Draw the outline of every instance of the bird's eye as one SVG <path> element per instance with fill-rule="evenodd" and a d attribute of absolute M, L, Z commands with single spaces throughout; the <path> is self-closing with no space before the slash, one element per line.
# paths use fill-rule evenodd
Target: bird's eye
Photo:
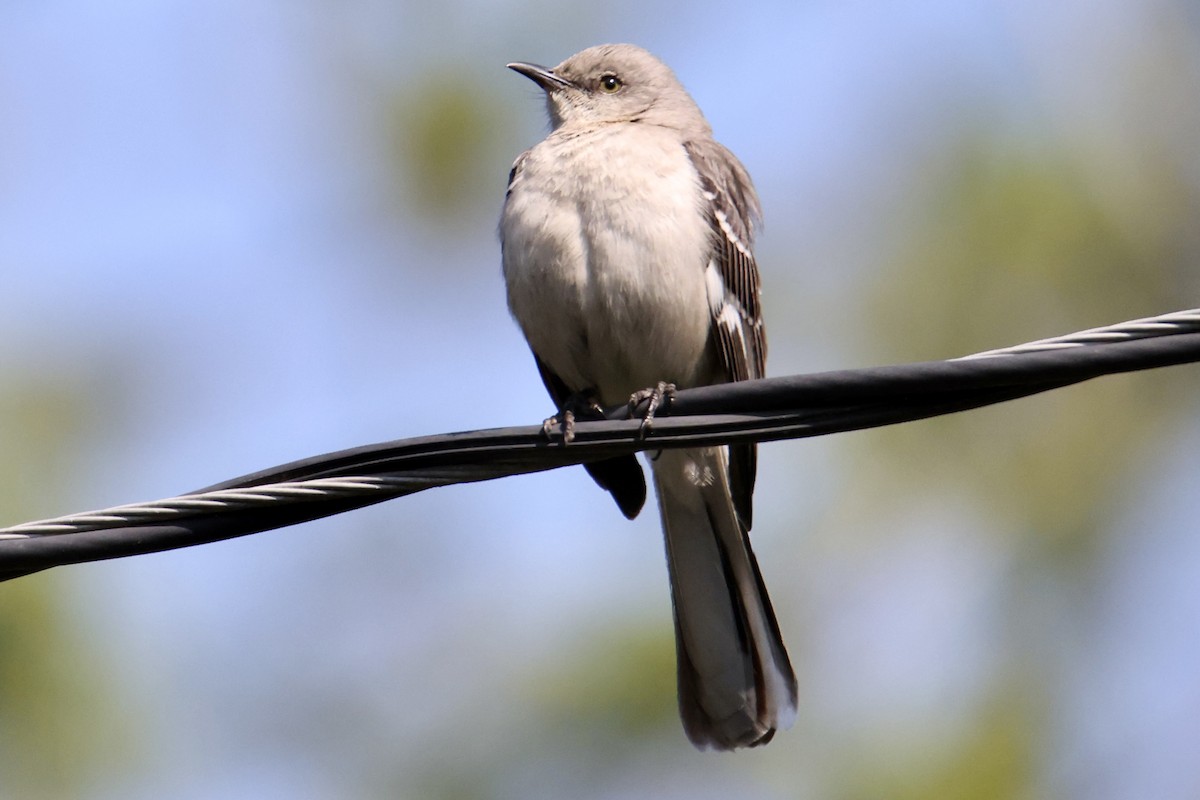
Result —
<path fill-rule="evenodd" d="M 603 92 L 611 94 L 618 92 L 622 88 L 623 84 L 621 80 L 616 75 L 606 74 L 600 78 L 600 87 Z"/>

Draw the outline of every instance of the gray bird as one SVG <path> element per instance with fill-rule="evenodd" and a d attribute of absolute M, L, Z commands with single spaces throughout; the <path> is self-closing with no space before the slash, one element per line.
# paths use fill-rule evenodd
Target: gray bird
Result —
<path fill-rule="evenodd" d="M 760 207 L 748 173 L 732 153 L 713 139 L 711 129 L 697 105 L 667 66 L 642 48 L 618 43 L 585 49 L 552 69 L 522 62 L 507 65 L 544 89 L 552 130 L 544 140 L 520 156 L 512 167 L 500 227 L 508 305 L 529 343 L 545 386 L 561 410 L 585 401 L 614 407 L 642 390 L 665 383 L 682 388 L 763 377 L 766 351 L 758 274 L 751 247 Z M 796 680 L 749 539 L 757 449 L 752 445 L 662 450 L 650 459 L 660 507 L 672 593 L 677 647 L 679 707 L 685 731 L 696 747 L 726 749 L 763 744 L 795 718 Z M 597 483 L 611 493 L 625 516 L 634 518 L 645 502 L 646 489 L 641 467 L 632 455 L 585 465 Z"/>

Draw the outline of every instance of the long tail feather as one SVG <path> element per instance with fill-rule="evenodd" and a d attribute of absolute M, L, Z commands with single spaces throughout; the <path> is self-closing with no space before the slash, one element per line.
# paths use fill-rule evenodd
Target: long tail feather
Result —
<path fill-rule="evenodd" d="M 671 583 L 677 644 L 679 705 L 685 731 L 696 747 L 726 749 L 758 745 L 769 741 L 776 729 L 789 727 L 796 716 L 797 684 L 748 536 L 738 521 L 730 491 L 726 448 L 662 451 L 653 466 L 663 525 Z"/>

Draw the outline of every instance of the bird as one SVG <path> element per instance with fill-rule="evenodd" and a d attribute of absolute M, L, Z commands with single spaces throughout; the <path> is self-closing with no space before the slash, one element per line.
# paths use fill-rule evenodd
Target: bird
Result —
<path fill-rule="evenodd" d="M 614 406 L 663 391 L 764 377 L 766 350 L 759 275 L 752 248 L 761 210 L 750 176 L 739 160 L 714 138 L 705 116 L 671 69 L 647 50 L 628 43 L 585 48 L 552 68 L 522 61 L 506 65 L 543 90 L 551 129 L 546 138 L 519 156 L 511 168 L 500 221 L 502 265 L 509 309 L 527 341 L 544 385 L 566 422 L 581 408 Z M 756 470 L 755 444 L 656 450 L 649 458 L 664 533 L 676 641 L 679 712 L 686 735 L 698 749 L 730 750 L 764 744 L 796 718 L 797 682 L 749 537 Z M 632 520 L 644 505 L 647 489 L 641 466 L 632 454 L 584 464 L 595 481 L 612 495 L 622 513 Z"/>

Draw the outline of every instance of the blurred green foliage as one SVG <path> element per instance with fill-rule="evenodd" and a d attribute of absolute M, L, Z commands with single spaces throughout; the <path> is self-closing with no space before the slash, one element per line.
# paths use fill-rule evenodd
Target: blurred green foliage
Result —
<path fill-rule="evenodd" d="M 969 130 L 912 190 L 911 216 L 891 259 L 870 289 L 868 312 L 882 363 L 946 358 L 1195 305 L 1186 298 L 1193 275 L 1170 267 L 1180 259 L 1200 264 L 1189 229 L 1171 225 L 1132 223 L 1149 219 L 1140 204 L 1148 202 L 1166 219 L 1198 218 L 1196 196 L 1161 170 L 1152 170 L 1135 192 L 1110 191 L 1103 166 L 1080 160 L 1068 144 L 1040 138 L 1021 141 Z M 871 518 L 886 519 L 900 508 L 934 507 L 944 498 L 971 499 L 983 522 L 978 535 L 998 534 L 1017 567 L 1002 613 L 1011 645 L 1005 662 L 992 666 L 1000 674 L 1019 668 L 1049 646 L 1051 658 L 1067 658 L 1068 646 L 1046 645 L 1038 615 L 1063 613 L 1082 603 L 1108 523 L 1138 489 L 1137 475 L 1182 419 L 1196 388 L 1195 376 L 1183 369 L 1107 378 L 998 407 L 877 431 L 856 439 L 855 498 L 868 498 Z M 888 768 L 886 757 L 846 771 L 851 797 L 1013 798 L 1037 796 L 1037 748 L 1047 720 L 1033 699 L 1052 691 L 1055 670 L 1042 668 L 1017 685 L 994 677 L 960 740 L 930 743 L 931 752 L 911 759 L 912 770 Z M 1044 575 L 1053 601 L 1037 612 L 1020 600 L 1020 584 Z"/>
<path fill-rule="evenodd" d="M 663 625 L 645 629 L 621 627 L 605 632 L 589 631 L 588 643 L 567 649 L 568 658 L 552 665 L 553 674 L 535 674 L 527 691 L 537 715 L 547 721 L 545 737 L 553 740 L 576 739 L 591 752 L 602 754 L 622 742 L 649 740 L 666 734 L 677 734 L 678 716 L 675 690 L 676 668 L 673 638 L 668 621 L 664 618 Z"/>
<path fill-rule="evenodd" d="M 1002 691 L 970 717 L 965 730 L 959 730 L 954 741 L 932 743 L 922 738 L 920 731 L 898 732 L 893 746 L 898 750 L 888 758 L 865 765 L 861 763 L 847 766 L 845 798 L 849 800 L 928 800 L 1019 800 L 1036 797 L 1035 786 L 1039 761 L 1036 727 L 1030 719 L 1036 719 L 1024 687 L 1013 685 Z"/>
<path fill-rule="evenodd" d="M 121 728 L 125 718 L 112 699 L 112 677 L 102 657 L 92 650 L 78 628 L 77 596 L 68 589 L 71 578 L 64 573 L 45 573 L 0 584 L 0 797 L 37 799 L 79 796 L 101 776 L 119 768 L 125 757 L 128 731 Z M 88 399 L 93 394 L 84 380 L 10 371 L 0 383 L 0 454 L 0 515 L 5 523 L 21 521 L 60 506 L 55 501 L 69 467 L 97 417 Z"/>
<path fill-rule="evenodd" d="M 884 360 L 898 361 L 944 358 L 1175 309 L 1185 288 L 1164 265 L 1175 257 L 1185 239 L 1177 228 L 1132 228 L 1128 221 L 1139 216 L 1101 198 L 1102 171 L 1090 177 L 1066 146 L 1056 148 L 1043 141 L 999 141 L 974 133 L 953 148 L 925 186 L 914 188 L 920 215 L 871 290 L 870 313 Z M 1034 548 L 1068 548 L 1060 554 L 1069 561 L 1083 554 L 1129 482 L 1128 466 L 1148 456 L 1138 449 L 1162 433 L 1188 399 L 1186 391 L 1162 391 L 1162 382 L 1191 378 L 1158 373 L 1110 378 L 1009 405 L 880 432 L 875 456 L 891 460 L 897 478 L 892 491 L 921 494 L 936 486 L 940 492 L 971 493 L 1006 530 L 1027 532 Z M 1168 183 L 1156 197 L 1165 214 L 1182 215 L 1171 203 L 1189 197 Z"/>
<path fill-rule="evenodd" d="M 432 68 L 412 83 L 398 86 L 390 98 L 390 141 L 394 143 L 395 165 L 409 208 L 427 224 L 444 225 L 460 224 L 463 213 L 478 211 L 485 205 L 491 212 L 498 208 L 503 195 L 505 175 L 496 173 L 495 165 L 513 159 L 517 153 L 506 151 L 507 137 L 496 135 L 499 130 L 511 129 L 511 117 L 496 99 L 479 90 L 479 77 L 452 69 Z"/>

